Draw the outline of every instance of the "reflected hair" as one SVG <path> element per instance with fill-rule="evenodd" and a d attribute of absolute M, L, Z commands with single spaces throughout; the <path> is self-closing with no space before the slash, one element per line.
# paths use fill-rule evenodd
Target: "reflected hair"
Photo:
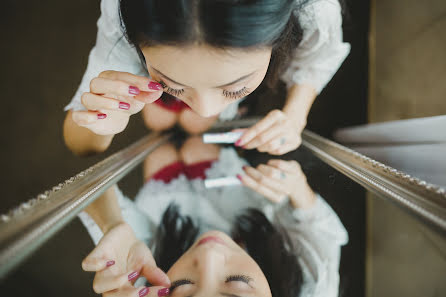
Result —
<path fill-rule="evenodd" d="M 272 47 L 272 55 L 265 81 L 269 88 L 273 88 L 292 57 L 292 53 L 297 47 L 302 39 L 303 31 L 296 12 L 309 2 L 304 0 L 176 0 L 169 1 L 161 0 L 120 0 L 120 10 L 121 24 L 126 37 L 130 44 L 134 45 L 140 52 L 140 48 L 159 45 L 184 46 L 195 44 L 206 44 L 218 49 L 229 50 L 234 48 L 251 51 L 259 48 Z"/>
<path fill-rule="evenodd" d="M 285 230 L 280 226 L 274 226 L 259 210 L 248 208 L 235 218 L 232 228 L 231 236 L 237 242 L 243 244 L 249 254 L 258 264 L 268 281 L 273 297 L 295 297 L 299 296 L 302 283 L 302 271 L 294 251 L 293 244 Z M 154 257 L 157 264 L 163 271 L 168 271 L 179 258 L 193 245 L 199 234 L 199 229 L 190 217 L 181 215 L 178 206 L 171 203 L 164 213 L 154 241 Z"/>

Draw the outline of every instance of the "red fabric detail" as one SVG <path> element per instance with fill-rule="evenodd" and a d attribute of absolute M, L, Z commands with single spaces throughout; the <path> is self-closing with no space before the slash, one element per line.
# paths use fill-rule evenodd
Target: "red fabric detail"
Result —
<path fill-rule="evenodd" d="M 182 161 L 178 161 L 174 163 L 173 163 L 162 168 L 154 174 L 151 178 L 147 179 L 146 183 L 150 180 L 160 180 L 166 183 L 168 183 L 175 178 L 177 178 L 184 170 L 184 164 Z"/>
<path fill-rule="evenodd" d="M 208 160 L 210 161 L 205 161 L 192 164 L 188 165 L 184 165 L 184 172 L 188 179 L 194 179 L 198 178 L 201 179 L 205 179 L 205 171 L 209 168 L 210 168 L 212 164 L 212 163 L 217 160 Z"/>
<path fill-rule="evenodd" d="M 163 93 L 161 97 L 157 100 L 154 103 L 163 108 L 173 112 L 178 113 L 185 109 L 189 108 L 189 106 L 182 101 L 175 97 L 169 94 L 165 93 Z"/>

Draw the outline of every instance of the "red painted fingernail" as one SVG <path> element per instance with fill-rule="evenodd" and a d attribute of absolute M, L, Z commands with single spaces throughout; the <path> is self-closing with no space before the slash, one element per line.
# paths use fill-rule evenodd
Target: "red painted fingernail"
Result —
<path fill-rule="evenodd" d="M 109 267 L 115 264 L 115 261 L 113 260 L 111 260 L 106 263 L 106 267 Z"/>
<path fill-rule="evenodd" d="M 120 102 L 119 104 L 119 108 L 125 110 L 129 110 L 130 108 L 130 104 L 125 102 Z"/>
<path fill-rule="evenodd" d="M 160 289 L 158 292 L 158 296 L 161 297 L 169 295 L 169 288 L 162 288 L 164 289 Z"/>
<path fill-rule="evenodd" d="M 134 86 L 130 86 L 129 89 L 128 93 L 132 95 L 136 95 L 140 94 L 140 91 L 138 87 Z"/>
<path fill-rule="evenodd" d="M 244 165 L 246 166 L 242 166 L 242 169 L 245 170 L 247 170 L 245 169 L 249 166 Z"/>
<path fill-rule="evenodd" d="M 137 271 L 135 271 L 128 275 L 128 280 L 130 281 L 137 278 L 139 276 L 139 272 Z"/>
<path fill-rule="evenodd" d="M 240 139 L 236 141 L 234 145 L 238 147 L 241 146 L 241 139 Z"/>
<path fill-rule="evenodd" d="M 148 287 L 144 287 L 144 288 L 140 290 L 138 294 L 139 296 L 140 297 L 146 296 L 149 292 L 149 288 Z"/>
<path fill-rule="evenodd" d="M 98 115 L 97 113 L 97 118 L 100 119 L 104 119 L 108 116 L 107 115 L 103 113 L 99 113 Z"/>
<path fill-rule="evenodd" d="M 237 174 L 236 176 L 241 182 L 242 180 L 242 176 L 239 174 Z"/>
<path fill-rule="evenodd" d="M 152 90 L 161 90 L 163 89 L 161 84 L 155 82 L 151 82 L 148 84 L 148 88 Z"/>

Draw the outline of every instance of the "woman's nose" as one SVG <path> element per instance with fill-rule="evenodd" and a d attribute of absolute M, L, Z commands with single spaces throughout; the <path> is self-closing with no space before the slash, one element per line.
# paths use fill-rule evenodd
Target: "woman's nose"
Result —
<path fill-rule="evenodd" d="M 225 260 L 225 255 L 212 248 L 209 248 L 202 252 L 197 256 L 195 260 L 196 262 L 197 268 L 201 277 L 200 278 L 206 283 L 212 282 L 212 280 L 218 279 L 217 274 L 224 268 Z"/>
<path fill-rule="evenodd" d="M 193 111 L 202 117 L 210 117 L 215 116 L 219 114 L 225 109 L 226 105 L 219 102 L 218 98 L 206 97 L 197 97 L 195 98 L 194 98 L 192 103 L 190 107 L 191 107 Z"/>

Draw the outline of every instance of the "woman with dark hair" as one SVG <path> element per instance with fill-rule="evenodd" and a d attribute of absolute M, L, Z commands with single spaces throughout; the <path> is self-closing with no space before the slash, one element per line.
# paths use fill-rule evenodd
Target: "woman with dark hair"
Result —
<path fill-rule="evenodd" d="M 83 270 L 96 272 L 93 284 L 94 291 L 107 296 L 172 296 L 176 297 L 195 296 L 322 296 L 338 296 L 340 247 L 347 242 L 348 236 L 338 217 L 323 199 L 311 190 L 297 162 L 291 161 L 272 160 L 255 168 L 247 166 L 246 162 L 238 156 L 233 148 L 219 149 L 216 145 L 202 143 L 199 138 L 190 138 L 178 151 L 171 143 L 160 147 L 151 154 L 144 164 L 145 183 L 133 201 L 124 197 L 117 188 L 110 189 L 80 216 L 97 246 L 82 262 Z M 202 180 L 237 174 L 246 187 L 236 186 L 213 189 L 206 189 Z M 144 276 L 149 285 L 142 278 L 135 283 L 139 276 Z"/>
<path fill-rule="evenodd" d="M 306 123 L 306 117 L 315 98 L 334 74 L 349 52 L 349 44 L 342 41 L 342 27 L 341 6 L 337 0 L 216 0 L 212 1 L 196 0 L 102 0 L 101 5 L 101 16 L 98 22 L 98 32 L 96 45 L 90 53 L 88 66 L 78 90 L 70 103 L 65 109 L 69 111 L 64 124 L 64 135 L 67 146 L 78 155 L 105 151 L 115 135 L 125 129 L 131 115 L 142 111 L 146 125 L 153 130 L 166 130 L 178 122 L 187 132 L 196 133 L 204 131 L 218 119 L 232 119 L 236 115 L 239 103 L 262 84 L 271 89 L 277 89 L 277 80 L 282 79 L 287 85 L 287 98 L 282 110 L 273 110 L 262 120 L 243 134 L 235 145 L 277 155 L 281 155 L 297 148 L 300 144 L 300 134 Z"/>

